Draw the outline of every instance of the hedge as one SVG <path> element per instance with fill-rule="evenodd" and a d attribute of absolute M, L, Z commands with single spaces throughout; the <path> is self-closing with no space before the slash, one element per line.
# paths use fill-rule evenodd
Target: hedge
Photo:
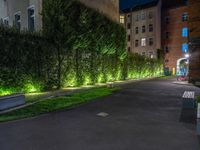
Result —
<path fill-rule="evenodd" d="M 159 76 L 162 71 L 162 61 L 148 58 L 135 54 L 130 54 L 126 53 L 126 33 L 124 27 L 117 23 L 112 21 L 102 14 L 74 0 L 64 1 L 66 0 L 43 0 L 43 10 L 42 14 L 43 18 L 43 33 L 37 33 L 26 31 L 19 31 L 14 28 L 6 27 L 2 25 L 0 27 L 0 95 L 3 95 L 18 92 L 36 92 L 46 90 L 58 89 L 64 87 L 72 86 L 91 85 L 98 83 L 103 83 L 111 81 L 150 77 Z"/>

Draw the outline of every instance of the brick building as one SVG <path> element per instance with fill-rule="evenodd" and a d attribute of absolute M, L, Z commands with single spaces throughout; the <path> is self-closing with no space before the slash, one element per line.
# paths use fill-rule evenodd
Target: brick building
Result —
<path fill-rule="evenodd" d="M 194 82 L 196 81 L 200 81 L 200 15 L 199 17 L 200 11 L 200 0 L 189 0 L 188 13 L 189 11 L 189 26 L 190 30 L 189 34 L 190 50 L 191 57 L 190 58 L 190 64 L 189 73 L 190 81 Z"/>
<path fill-rule="evenodd" d="M 10 25 L 11 27 L 14 23 L 18 28 L 22 29 L 37 30 L 41 30 L 42 28 L 42 18 L 41 14 L 42 8 L 42 0 L 0 0 L 0 19 L 3 19 L 3 21 L 6 25 Z M 79 0 L 87 6 L 96 9 L 106 15 L 113 20 L 117 21 L 118 23 L 119 19 L 119 0 Z"/>
<path fill-rule="evenodd" d="M 185 70 L 186 75 L 188 72 L 188 64 L 189 62 L 187 57 L 188 57 L 188 29 L 188 8 L 186 4 L 187 3 L 178 3 L 180 4 L 167 5 L 163 5 L 162 14 L 162 49 L 164 50 L 165 54 L 165 60 L 164 65 L 166 70 L 168 70 L 174 74 L 180 75 L 182 73 L 181 69 Z M 183 66 L 182 65 L 184 62 L 185 64 L 184 69 Z"/>

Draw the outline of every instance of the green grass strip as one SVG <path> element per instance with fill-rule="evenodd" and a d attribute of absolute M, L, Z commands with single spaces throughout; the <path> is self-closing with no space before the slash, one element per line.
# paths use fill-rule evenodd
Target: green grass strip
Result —
<path fill-rule="evenodd" d="M 8 121 L 21 119 L 25 118 L 32 117 L 42 114 L 54 111 L 63 109 L 70 108 L 77 106 L 81 104 L 86 103 L 95 99 L 106 96 L 110 95 L 115 91 L 119 90 L 119 88 L 111 88 L 113 89 L 107 88 L 95 88 L 97 89 L 93 89 L 83 92 L 70 95 L 70 96 L 47 99 L 43 101 L 41 101 L 33 105 L 17 110 L 4 114 L 0 115 L 0 122 L 4 122 Z"/>

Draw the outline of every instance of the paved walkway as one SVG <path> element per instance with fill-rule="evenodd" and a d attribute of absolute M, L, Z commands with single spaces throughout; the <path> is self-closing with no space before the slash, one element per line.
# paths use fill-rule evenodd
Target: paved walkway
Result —
<path fill-rule="evenodd" d="M 130 84 L 125 86 L 125 89 L 111 96 L 102 99 L 102 100 L 89 103 L 72 110 L 65 110 L 29 119 L 18 121 L 0 124 L 0 150 L 180 150 L 200 150 L 199 142 L 195 132 L 195 124 L 191 123 L 185 123 L 180 121 L 181 111 L 181 96 L 185 90 L 195 90 L 199 95 L 200 93 L 199 89 L 189 85 L 181 85 L 175 84 L 173 79 L 166 80 L 162 79 L 155 79 L 157 80 L 143 81 Z M 110 115 L 106 117 L 100 117 L 96 115 L 101 112 L 105 112 Z"/>

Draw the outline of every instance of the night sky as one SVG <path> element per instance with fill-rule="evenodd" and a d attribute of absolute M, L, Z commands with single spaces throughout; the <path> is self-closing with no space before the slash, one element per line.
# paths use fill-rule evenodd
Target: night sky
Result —
<path fill-rule="evenodd" d="M 141 5 L 139 4 L 143 4 L 154 1 L 156 0 L 120 0 L 120 10 L 123 10 L 131 7 L 137 4 Z"/>
<path fill-rule="evenodd" d="M 148 3 L 153 1 L 157 1 L 155 0 L 120 0 L 120 10 L 122 10 L 133 7 L 135 5 L 140 5 Z M 187 3 L 188 0 L 163 0 L 163 2 L 162 0 L 163 6 L 168 7 L 181 4 L 186 3 Z"/>

